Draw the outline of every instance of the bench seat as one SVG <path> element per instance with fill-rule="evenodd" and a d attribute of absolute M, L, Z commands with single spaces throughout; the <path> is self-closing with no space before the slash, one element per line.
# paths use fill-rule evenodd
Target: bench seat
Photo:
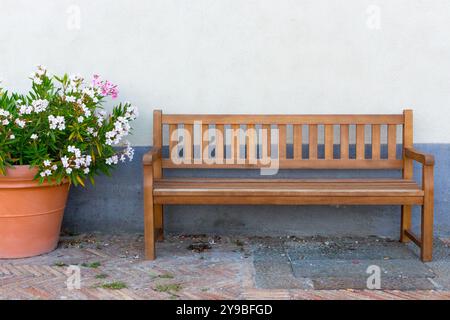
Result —
<path fill-rule="evenodd" d="M 153 194 L 155 203 L 162 204 L 192 204 L 196 203 L 201 204 L 207 203 L 212 204 L 227 204 L 231 202 L 235 204 L 380 204 L 380 200 L 384 204 L 422 204 L 424 192 L 415 181 L 403 179 L 241 179 L 219 178 L 166 178 L 159 180 L 155 180 Z M 233 198 L 230 202 L 229 197 Z"/>

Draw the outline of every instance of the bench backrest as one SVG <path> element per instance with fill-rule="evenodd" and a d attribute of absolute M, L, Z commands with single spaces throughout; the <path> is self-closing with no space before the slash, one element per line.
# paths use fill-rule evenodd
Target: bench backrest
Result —
<path fill-rule="evenodd" d="M 169 156 L 162 159 L 162 168 L 258 168 L 270 166 L 269 161 L 276 161 L 280 169 L 302 168 L 307 169 L 401 169 L 404 165 L 402 156 L 397 154 L 397 141 L 402 141 L 404 147 L 412 147 L 413 133 L 412 110 L 404 110 L 403 114 L 375 115 L 224 115 L 164 114 L 159 110 L 154 110 L 153 145 L 160 148 L 169 147 Z"/>

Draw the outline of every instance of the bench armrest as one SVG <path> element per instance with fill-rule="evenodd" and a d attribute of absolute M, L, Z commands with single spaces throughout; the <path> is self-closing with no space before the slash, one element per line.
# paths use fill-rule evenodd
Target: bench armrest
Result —
<path fill-rule="evenodd" d="M 412 148 L 405 148 L 405 156 L 408 158 L 412 159 L 421 163 L 426 166 L 433 166 L 435 162 L 434 156 L 433 155 L 424 153 L 416 150 Z"/>
<path fill-rule="evenodd" d="M 143 164 L 146 165 L 151 165 L 157 160 L 161 158 L 161 149 L 159 148 L 153 148 L 153 149 L 146 153 L 143 157 Z"/>

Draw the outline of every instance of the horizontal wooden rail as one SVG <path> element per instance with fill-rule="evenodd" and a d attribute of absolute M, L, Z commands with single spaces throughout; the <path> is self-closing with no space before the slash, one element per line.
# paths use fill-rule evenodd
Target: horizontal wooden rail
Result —
<path fill-rule="evenodd" d="M 189 115 L 167 114 L 162 114 L 162 124 L 193 124 L 200 121 L 204 124 L 399 124 L 403 124 L 404 120 L 403 115 L 394 114 L 376 115 L 354 115 L 356 114 L 323 115 L 249 115 L 238 114 L 234 115 L 216 115 L 195 114 Z"/>
<path fill-rule="evenodd" d="M 350 159 L 342 160 L 338 159 L 330 160 L 319 159 L 313 160 L 306 160 L 286 159 L 284 160 L 280 160 L 278 164 L 280 169 L 401 169 L 403 164 L 402 160 L 362 160 Z M 176 164 L 168 159 L 163 159 L 162 164 L 163 168 L 197 168 L 218 169 L 222 168 L 257 169 L 266 167 L 270 167 L 270 164 L 253 163 L 245 163 L 241 159 L 242 163 L 221 163 L 206 164 L 208 163 L 195 164 L 192 162 L 187 162 Z M 271 166 L 275 166 L 273 162 Z"/>
<path fill-rule="evenodd" d="M 209 197 L 201 196 L 191 196 L 187 197 L 173 196 L 154 196 L 154 200 L 156 204 L 208 205 L 216 204 L 229 205 L 241 205 L 239 204 L 253 205 L 337 205 L 402 205 L 406 204 L 411 205 L 419 205 L 423 204 L 423 197 L 417 197 L 355 197 L 351 196 L 331 197 L 314 197 L 310 196 L 302 197 L 297 196 L 285 197 L 269 197 L 265 196 L 249 197 L 235 197 L 213 196 Z"/>

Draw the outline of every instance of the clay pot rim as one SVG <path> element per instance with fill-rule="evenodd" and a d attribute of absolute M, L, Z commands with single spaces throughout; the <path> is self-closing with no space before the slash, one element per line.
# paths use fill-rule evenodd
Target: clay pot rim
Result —
<path fill-rule="evenodd" d="M 29 165 L 15 165 L 12 167 L 7 167 L 6 170 L 6 175 L 0 175 L 0 179 L 12 179 L 17 180 L 15 179 L 26 180 L 34 180 L 34 178 L 38 172 L 38 168 L 36 167 L 32 167 Z"/>

